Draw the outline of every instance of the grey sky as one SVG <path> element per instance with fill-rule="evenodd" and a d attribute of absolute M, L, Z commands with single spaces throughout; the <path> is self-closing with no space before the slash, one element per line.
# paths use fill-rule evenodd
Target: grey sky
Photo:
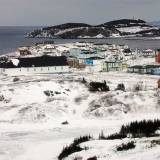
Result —
<path fill-rule="evenodd" d="M 150 21 L 160 20 L 160 15 L 159 10 L 160 4 L 160 0 L 0 0 L 0 26 L 21 25 L 25 25 L 29 26 L 36 25 L 53 25 L 68 22 L 83 22 L 93 24 L 97 24 L 120 18 L 132 18 L 133 16 L 136 18 L 140 18 L 145 20 Z"/>

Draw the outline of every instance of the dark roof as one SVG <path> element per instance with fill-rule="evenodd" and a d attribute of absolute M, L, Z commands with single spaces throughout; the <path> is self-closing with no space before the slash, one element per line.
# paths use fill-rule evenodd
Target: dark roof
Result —
<path fill-rule="evenodd" d="M 82 50 L 83 51 L 79 54 L 97 54 L 96 51 L 94 51 Z"/>
<path fill-rule="evenodd" d="M 19 62 L 18 66 L 15 65 L 11 62 L 13 61 L 5 62 L 0 62 L 0 68 L 14 68 L 29 67 L 39 67 L 54 66 L 66 66 L 68 65 L 67 58 L 64 56 L 54 56 L 56 57 L 50 56 L 46 56 L 47 55 L 39 57 L 34 57 L 20 58 L 16 58 L 20 61 Z"/>
<path fill-rule="evenodd" d="M 96 56 L 97 57 L 93 57 L 85 58 L 88 60 L 93 60 L 104 59 L 104 58 Z"/>
<path fill-rule="evenodd" d="M 146 65 L 146 68 L 160 68 L 160 65 Z"/>
<path fill-rule="evenodd" d="M 101 46 L 101 45 L 105 45 L 107 43 L 94 43 L 94 45 Z"/>
<path fill-rule="evenodd" d="M 129 68 L 133 69 L 131 68 L 138 69 L 144 69 L 146 67 L 144 66 L 140 65 L 137 65 L 128 67 Z"/>
<path fill-rule="evenodd" d="M 105 61 L 105 63 L 123 63 L 120 61 Z"/>
<path fill-rule="evenodd" d="M 125 53 L 132 53 L 131 49 L 129 48 L 125 49 L 122 51 Z"/>
<path fill-rule="evenodd" d="M 137 65 L 128 67 L 129 68 L 133 69 L 131 68 L 140 69 L 145 69 L 152 68 L 150 69 L 155 68 L 160 68 L 160 65 L 143 65 L 145 66 L 141 65 Z"/>

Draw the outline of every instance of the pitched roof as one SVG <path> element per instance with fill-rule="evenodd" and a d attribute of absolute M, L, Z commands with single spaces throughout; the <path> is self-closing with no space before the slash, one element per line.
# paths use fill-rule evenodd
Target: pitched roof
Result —
<path fill-rule="evenodd" d="M 55 66 L 66 66 L 68 65 L 67 58 L 64 56 L 48 56 L 44 55 L 46 56 L 37 57 L 33 57 L 21 58 L 17 58 L 18 62 L 19 61 L 18 65 L 14 65 L 12 61 L 6 62 L 0 62 L 0 68 L 14 68 L 29 67 L 40 67 Z"/>

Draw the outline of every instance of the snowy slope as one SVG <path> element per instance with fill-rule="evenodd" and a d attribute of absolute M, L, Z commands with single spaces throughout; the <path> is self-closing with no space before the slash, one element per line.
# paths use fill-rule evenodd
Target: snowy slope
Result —
<path fill-rule="evenodd" d="M 144 119 L 152 119 L 158 117 L 160 112 L 159 103 L 159 91 L 156 89 L 157 85 L 158 76 L 141 75 L 113 72 L 115 73 L 97 73 L 91 74 L 81 72 L 70 75 L 30 76 L 21 76 L 19 81 L 13 82 L 14 77 L 0 76 L 0 145 L 1 149 L 0 158 L 2 160 L 45 160 L 55 160 L 64 146 L 71 143 L 73 139 L 80 136 L 80 135 L 91 134 L 96 138 L 101 131 L 104 130 L 105 134 L 113 133 L 119 130 L 121 125 L 130 121 Z M 91 147 L 96 146 L 88 152 L 79 154 L 87 157 L 95 153 L 103 157 L 104 155 L 104 150 L 108 152 L 108 158 L 116 159 L 117 155 L 113 150 L 117 144 L 121 143 L 120 141 L 110 142 L 103 142 L 94 141 L 84 144 Z M 106 93 L 90 93 L 87 87 L 81 83 L 82 77 L 85 77 L 88 82 L 93 81 L 101 81 L 105 80 L 110 87 L 111 91 Z M 153 154 L 158 151 L 154 149 L 144 153 L 144 149 L 138 148 L 132 152 L 135 154 L 129 152 L 120 154 L 121 159 L 127 159 L 128 157 L 131 159 L 135 159 L 137 155 L 141 157 L 149 155 L 153 160 L 157 160 L 158 154 Z M 115 91 L 117 84 L 122 82 L 125 84 L 126 92 L 119 91 Z M 137 83 L 141 84 L 142 88 L 139 92 L 135 91 L 135 86 Z M 53 92 L 52 96 L 48 96 L 43 92 L 48 90 Z M 61 123 L 67 120 L 70 124 L 64 127 Z"/>
<path fill-rule="evenodd" d="M 160 146 L 152 146 L 151 143 L 152 140 L 159 140 L 159 138 L 152 138 L 134 139 L 135 143 L 136 141 L 136 145 L 135 149 L 133 149 L 126 151 L 122 151 L 120 152 L 116 151 L 117 146 L 121 145 L 122 143 L 126 143 L 131 141 L 131 139 L 127 138 L 126 139 L 120 140 L 93 140 L 93 141 L 81 144 L 81 147 L 88 147 L 89 149 L 85 151 L 82 151 L 78 153 L 73 154 L 67 158 L 65 159 L 67 160 L 74 159 L 74 157 L 83 157 L 83 159 L 85 159 L 90 158 L 95 156 L 99 159 L 97 160 L 104 160 L 108 159 L 113 160 L 134 160 L 146 158 L 144 159 L 148 160 L 158 160 L 160 156 L 159 150 L 160 148 Z"/>
<path fill-rule="evenodd" d="M 146 27 L 137 26 L 133 27 L 127 27 L 117 28 L 117 30 L 118 30 L 123 33 L 123 32 L 128 33 L 133 33 L 133 34 L 137 33 L 141 31 L 142 31 L 146 30 L 144 31 L 149 30 L 153 29 L 150 27 Z"/>

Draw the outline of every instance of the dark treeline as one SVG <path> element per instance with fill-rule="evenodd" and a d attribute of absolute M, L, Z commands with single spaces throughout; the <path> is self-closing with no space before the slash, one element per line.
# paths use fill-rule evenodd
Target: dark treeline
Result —
<path fill-rule="evenodd" d="M 144 137 L 156 136 L 155 132 L 159 129 L 160 125 L 160 120 L 145 120 L 138 122 L 139 121 L 131 122 L 131 123 L 127 125 L 123 125 L 121 128 L 120 133 L 124 135 L 129 134 L 131 134 L 133 138 L 134 137 L 142 137 L 146 136 Z"/>
<path fill-rule="evenodd" d="M 160 127 L 160 120 L 156 119 L 157 120 L 144 120 L 139 122 L 137 121 L 132 122 L 127 125 L 123 125 L 120 130 L 120 132 L 112 134 L 111 135 L 105 136 L 103 132 L 101 132 L 100 136 L 99 134 L 99 139 L 101 140 L 105 140 L 122 139 L 128 137 L 136 138 L 147 137 L 157 136 L 156 132 Z"/>
<path fill-rule="evenodd" d="M 91 140 L 93 138 L 89 135 L 87 136 L 85 136 L 74 139 L 73 143 L 71 145 L 64 147 L 61 153 L 59 154 L 58 159 L 61 160 L 66 157 L 67 157 L 72 154 L 76 152 L 79 152 L 83 150 L 85 150 L 88 148 L 82 148 L 79 146 L 80 144 Z"/>

